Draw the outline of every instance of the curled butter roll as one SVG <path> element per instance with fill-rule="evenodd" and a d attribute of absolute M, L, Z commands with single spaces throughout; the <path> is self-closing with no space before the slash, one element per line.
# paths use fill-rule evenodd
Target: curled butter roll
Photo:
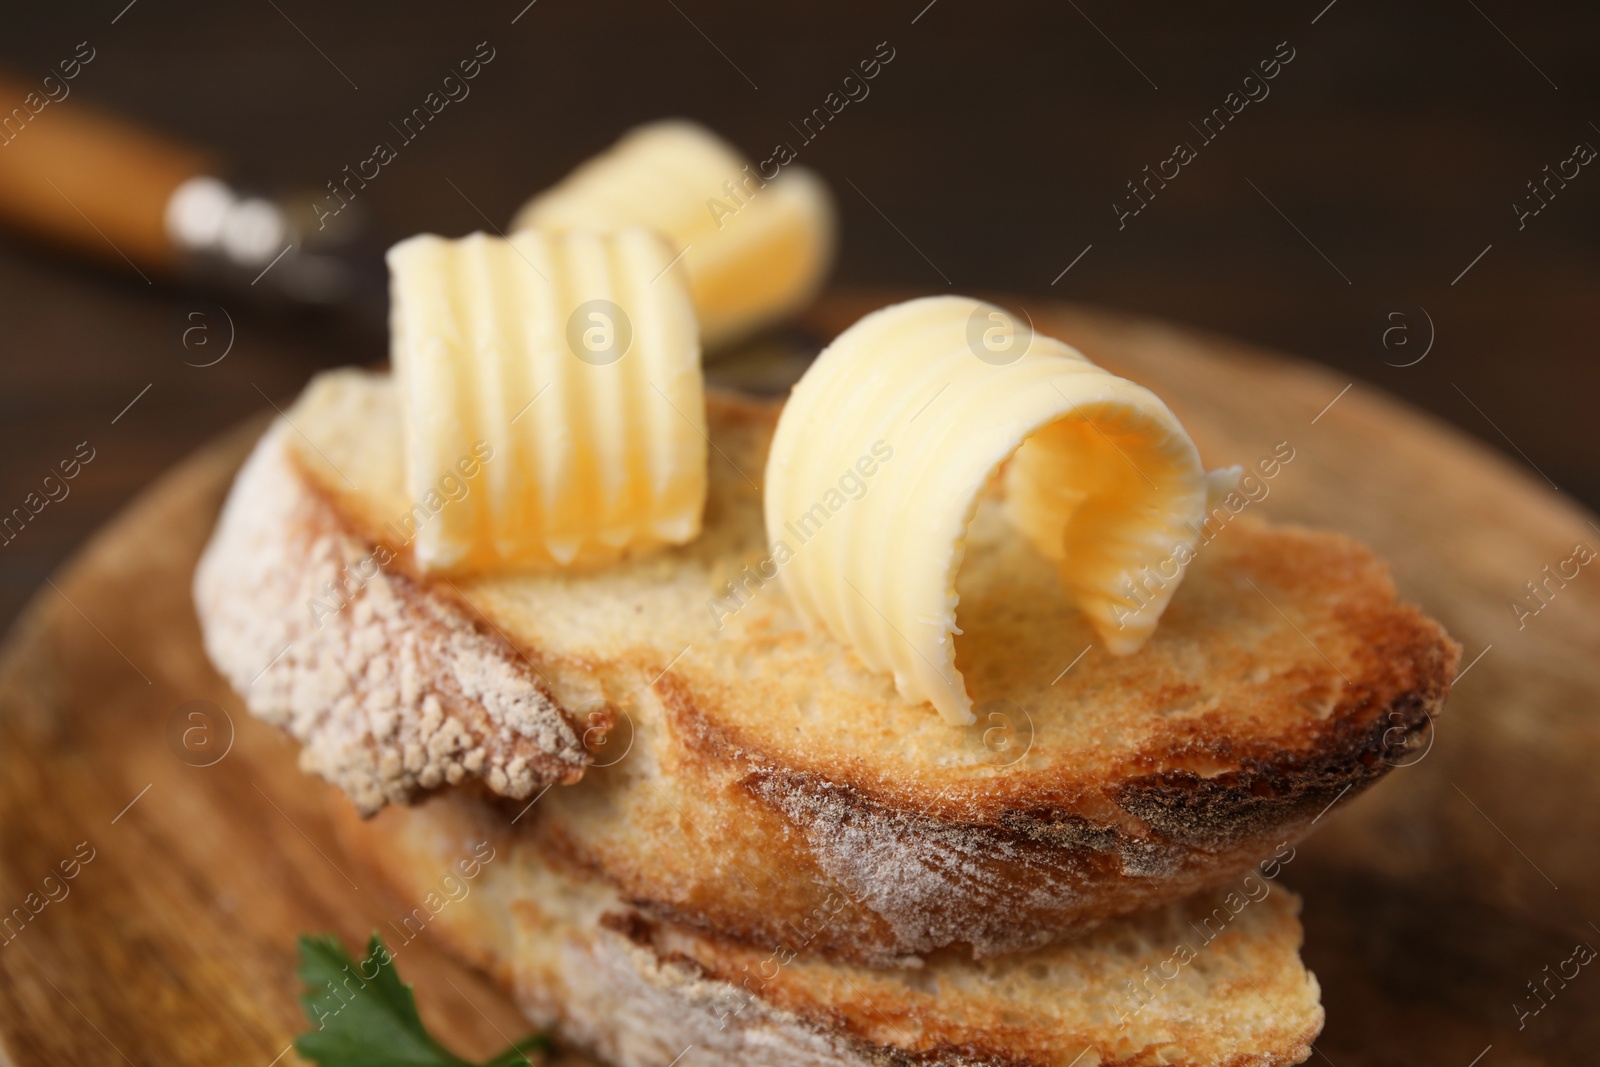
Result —
<path fill-rule="evenodd" d="M 811 170 L 784 164 L 781 155 L 753 165 L 713 132 L 688 121 L 670 120 L 637 127 L 612 147 L 524 205 L 513 219 L 512 230 L 535 226 L 549 230 L 639 225 L 657 229 L 682 256 L 706 348 L 733 341 L 798 309 L 814 296 L 831 266 L 835 244 L 835 213 L 827 188 Z"/>
<path fill-rule="evenodd" d="M 981 300 L 947 296 L 914 300 L 872 312 L 834 340 L 800 380 L 780 417 L 766 469 L 764 508 L 769 539 L 790 546 L 780 581 L 800 613 L 852 647 L 868 667 L 892 672 L 902 698 L 930 702 L 951 724 L 971 723 L 971 701 L 955 663 L 956 577 L 964 552 L 966 532 L 986 483 L 1002 464 L 1007 516 L 1036 549 L 1056 563 L 1061 582 L 1111 653 L 1133 654 L 1151 635 L 1198 543 L 1209 492 L 1231 483 L 1235 472 L 1206 473 L 1193 442 L 1167 406 L 1147 389 L 1104 371 L 1063 342 L 1034 334 L 1026 321 Z M 1159 568 L 1163 583 L 1140 580 L 1146 567 Z"/>
<path fill-rule="evenodd" d="M 707 486 L 704 386 L 695 319 L 684 279 L 671 261 L 673 254 L 654 232 L 634 227 L 610 233 L 524 231 L 505 239 L 476 234 L 456 241 L 425 234 L 402 242 L 388 252 L 392 292 L 392 359 L 400 397 L 407 493 L 417 505 L 397 529 L 414 540 L 416 560 L 425 569 L 461 572 L 525 565 L 567 565 L 613 559 L 627 549 L 692 540 L 699 533 Z"/>

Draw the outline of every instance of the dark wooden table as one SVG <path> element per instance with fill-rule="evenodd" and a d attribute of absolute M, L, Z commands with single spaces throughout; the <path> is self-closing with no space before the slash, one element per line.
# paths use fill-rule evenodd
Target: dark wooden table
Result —
<path fill-rule="evenodd" d="M 86 39 L 96 51 L 72 92 L 216 149 L 239 174 L 269 189 L 318 188 L 371 146 L 480 40 L 497 50 L 467 99 L 445 111 L 363 194 L 385 231 L 459 233 L 507 218 L 518 202 L 636 122 L 675 112 L 704 119 L 754 153 L 785 139 L 834 184 L 844 222 L 840 282 L 1009 291 L 1107 305 L 1214 329 L 1323 360 L 1350 378 L 1392 390 L 1487 441 L 1592 506 L 1600 497 L 1591 426 L 1600 373 L 1590 355 L 1600 258 L 1600 177 L 1586 167 L 1520 228 L 1512 204 L 1581 140 L 1600 145 L 1595 98 L 1600 9 L 1571 2 L 1518 7 L 1501 0 L 1440 0 L 1396 7 L 1355 1 L 1134 8 L 1097 1 L 1049 5 L 937 0 L 768 6 L 692 0 L 639 3 L 505 0 L 491 4 L 273 2 L 214 6 L 193 0 L 108 0 L 90 5 L 17 5 L 2 17 L 0 64 L 33 81 Z M 315 367 L 382 357 L 382 342 L 274 318 L 227 300 L 238 338 L 226 361 L 202 370 L 180 339 L 203 301 L 120 270 L 87 269 L 19 242 L 0 242 L 0 511 L 10 511 L 85 440 L 96 458 L 0 554 L 0 619 L 7 620 L 71 549 L 152 477 L 227 425 L 290 397 Z M 895 59 L 808 144 L 793 129 L 883 41 Z M 1211 142 L 1191 128 L 1236 91 L 1259 62 L 1292 49 L 1293 57 Z M 1198 152 L 1139 214 L 1119 220 L 1113 205 L 1184 139 Z"/>

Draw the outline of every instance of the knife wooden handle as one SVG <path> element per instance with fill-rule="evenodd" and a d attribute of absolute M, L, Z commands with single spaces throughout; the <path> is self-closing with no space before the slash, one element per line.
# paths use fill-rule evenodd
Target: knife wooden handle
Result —
<path fill-rule="evenodd" d="M 0 73 L 0 224 L 75 252 L 115 263 L 130 262 L 143 270 L 166 271 L 175 266 L 180 254 L 165 229 L 165 211 L 173 191 L 187 179 L 213 171 L 207 155 L 97 110 L 71 93 L 59 101 L 50 100 L 38 85 L 30 85 Z"/>

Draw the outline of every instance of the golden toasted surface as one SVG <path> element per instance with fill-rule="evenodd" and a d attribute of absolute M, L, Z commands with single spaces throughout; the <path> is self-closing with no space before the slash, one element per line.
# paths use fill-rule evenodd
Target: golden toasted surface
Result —
<path fill-rule="evenodd" d="M 1015 703 L 1032 722 L 1032 744 L 1023 760 L 1007 765 L 919 706 L 898 699 L 888 678 L 864 670 L 847 647 L 800 625 L 776 582 L 742 581 L 744 607 L 732 604 L 727 585 L 771 555 L 761 520 L 759 479 L 778 406 L 721 395 L 711 401 L 712 438 L 718 446 L 704 536 L 689 546 L 587 574 L 501 575 L 458 583 L 463 593 L 520 642 L 550 657 L 597 662 L 624 659 L 665 667 L 695 695 L 694 706 L 723 739 L 758 747 L 786 767 L 846 776 L 923 805 L 947 788 L 984 783 L 981 792 L 1037 796 L 1041 787 L 1062 795 L 1132 771 L 1213 776 L 1251 760 L 1315 759 L 1337 724 L 1407 692 L 1440 699 L 1453 649 L 1438 627 L 1410 605 L 1397 604 L 1386 567 L 1372 553 L 1345 537 L 1238 521 L 1204 546 L 1150 646 L 1130 658 L 1106 655 L 1055 582 L 1053 568 L 1006 525 L 992 497 L 975 518 L 960 579 L 958 659 L 978 705 L 999 700 Z M 393 432 L 386 379 L 362 375 L 372 408 L 357 430 L 313 421 L 300 427 L 341 470 L 372 473 L 352 495 L 337 477 L 323 482 L 375 540 L 383 532 L 376 516 L 405 512 L 387 443 Z M 373 515 L 360 499 L 390 504 Z M 962 800 L 946 792 L 944 802 L 954 811 Z"/>
<path fill-rule="evenodd" d="M 456 775 L 532 806 L 518 831 L 606 880 L 651 914 L 760 946 L 792 938 L 816 909 L 842 900 L 836 921 L 803 935 L 805 952 L 882 964 L 960 944 L 983 956 L 1039 945 L 1065 932 L 1238 877 L 1309 826 L 1339 794 L 1371 783 L 1401 756 L 1441 705 L 1459 650 L 1432 621 L 1397 600 L 1383 564 L 1349 538 L 1228 518 L 1200 551 L 1154 638 L 1134 657 L 1109 657 L 1056 586 L 1053 569 L 1004 523 L 993 495 L 979 507 L 959 581 L 957 660 L 983 713 L 976 728 L 950 728 L 927 706 L 909 706 L 840 644 L 800 626 L 772 575 L 757 486 L 777 406 L 713 394 L 708 405 L 713 457 L 704 536 L 692 544 L 588 573 L 522 574 L 437 584 L 413 575 L 393 520 L 409 511 L 401 493 L 392 396 L 385 376 L 341 371 L 314 382 L 274 445 L 322 517 L 344 529 L 344 539 L 306 548 L 319 559 L 382 542 L 396 549 L 384 579 L 352 594 L 352 618 L 370 601 L 402 633 L 409 618 L 456 617 L 518 664 L 583 733 L 590 765 L 581 782 L 537 794 L 541 781 Z M 532 739 L 509 737 L 507 752 L 529 749 L 522 768 L 539 766 Z M 213 543 L 222 587 L 234 548 Z M 274 648 L 259 651 L 230 675 L 254 674 Z M 373 718 L 359 698 L 334 720 Z M 259 595 L 244 585 L 216 590 L 248 604 Z M 418 778 L 383 795 L 430 788 Z"/>
<path fill-rule="evenodd" d="M 420 899 L 459 856 L 494 852 L 464 895 L 441 907 L 432 927 L 512 989 L 531 1019 L 619 1067 L 665 1067 L 692 1045 L 696 1063 L 755 1067 L 805 1065 L 953 1064 L 1025 1067 L 1290 1064 L 1304 1061 L 1322 1024 L 1318 985 L 1300 962 L 1299 899 L 1260 875 L 1154 912 L 1113 922 L 1084 937 L 1030 952 L 980 961 L 946 953 L 913 970 L 879 970 L 792 955 L 781 946 L 740 945 L 655 920 L 622 900 L 608 886 L 548 856 L 510 828 L 505 814 L 458 791 L 362 822 L 341 798 L 332 796 L 347 847 L 384 875 L 404 899 Z"/>

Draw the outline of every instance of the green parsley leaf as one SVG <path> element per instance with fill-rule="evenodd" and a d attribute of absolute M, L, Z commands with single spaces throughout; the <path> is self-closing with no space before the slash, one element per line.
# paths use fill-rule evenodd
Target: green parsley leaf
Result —
<path fill-rule="evenodd" d="M 391 957 L 378 934 L 373 933 L 366 958 L 356 962 L 337 939 L 331 936 L 301 936 L 299 977 L 307 984 L 300 1000 L 313 1029 L 297 1037 L 294 1048 L 303 1057 L 325 1067 L 511 1067 L 531 1063 L 530 1054 L 549 1050 L 548 1042 L 541 1034 L 526 1037 L 479 1066 L 450 1052 L 428 1033 L 416 1010 L 413 988 L 400 980 Z"/>

